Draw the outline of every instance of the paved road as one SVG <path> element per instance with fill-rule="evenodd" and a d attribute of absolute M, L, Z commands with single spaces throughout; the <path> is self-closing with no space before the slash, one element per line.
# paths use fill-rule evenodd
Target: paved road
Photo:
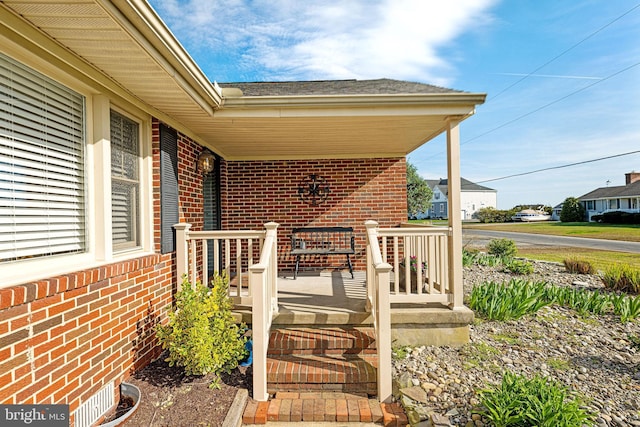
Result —
<path fill-rule="evenodd" d="M 585 238 L 558 236 L 500 231 L 473 229 L 463 229 L 463 244 L 470 244 L 476 246 L 485 246 L 491 239 L 504 238 L 514 240 L 518 246 L 542 246 L 573 247 L 626 252 L 635 253 L 640 253 L 640 242 L 632 242 L 608 240 Z"/>

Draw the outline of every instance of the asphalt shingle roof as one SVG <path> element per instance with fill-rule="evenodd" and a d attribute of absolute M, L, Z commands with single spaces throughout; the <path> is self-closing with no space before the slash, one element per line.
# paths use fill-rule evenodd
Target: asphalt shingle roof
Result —
<path fill-rule="evenodd" d="M 237 88 L 242 90 L 244 96 L 284 96 L 317 95 L 367 95 L 390 94 L 436 94 L 465 93 L 461 91 L 426 84 L 389 79 L 359 80 L 352 80 L 293 81 L 277 82 L 253 82 L 219 83 L 221 88 Z"/>
<path fill-rule="evenodd" d="M 640 197 L 640 181 L 637 181 L 630 184 L 622 186 L 602 187 L 594 190 L 578 198 L 580 200 L 591 200 L 607 198 Z"/>
<path fill-rule="evenodd" d="M 496 191 L 496 190 L 474 183 L 466 179 L 461 178 L 461 191 Z M 426 180 L 428 185 L 432 188 L 435 188 L 435 186 L 438 186 L 443 194 L 448 194 L 448 179 L 440 179 L 438 180 Z"/>

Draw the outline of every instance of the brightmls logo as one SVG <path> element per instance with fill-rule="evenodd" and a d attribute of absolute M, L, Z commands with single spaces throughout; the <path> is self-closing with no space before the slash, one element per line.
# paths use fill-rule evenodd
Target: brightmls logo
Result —
<path fill-rule="evenodd" d="M 0 405 L 0 425 L 9 427 L 18 426 L 51 427 L 69 427 L 69 405 Z"/>

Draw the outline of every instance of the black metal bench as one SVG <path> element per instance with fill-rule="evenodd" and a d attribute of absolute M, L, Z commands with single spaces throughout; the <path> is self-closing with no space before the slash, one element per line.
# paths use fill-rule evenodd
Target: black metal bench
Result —
<path fill-rule="evenodd" d="M 355 254 L 355 241 L 352 227 L 305 227 L 301 228 L 293 228 L 291 236 L 291 254 L 296 256 L 294 279 L 297 278 L 299 268 L 300 258 L 303 255 L 346 255 L 350 274 L 353 279 L 354 275 L 350 255 Z"/>

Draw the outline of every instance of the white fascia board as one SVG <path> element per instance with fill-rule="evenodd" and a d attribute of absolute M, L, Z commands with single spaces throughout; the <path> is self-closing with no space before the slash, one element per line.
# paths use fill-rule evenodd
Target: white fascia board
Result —
<path fill-rule="evenodd" d="M 437 107 L 454 106 L 468 108 L 484 103 L 487 94 L 475 93 L 449 93 L 445 94 L 407 94 L 387 95 L 383 94 L 377 95 L 297 95 L 285 96 L 235 96 L 224 97 L 223 108 L 254 108 L 279 107 L 283 108 L 318 107 L 355 107 L 360 106 L 365 107 L 369 106 L 376 107 L 408 107 L 412 106 L 419 107 Z"/>
<path fill-rule="evenodd" d="M 140 44 L 156 61 L 160 65 L 204 108 L 212 114 L 212 109 L 217 109 L 222 102 L 222 92 L 207 77 L 148 3 L 144 0 L 96 0 L 112 18 Z"/>

